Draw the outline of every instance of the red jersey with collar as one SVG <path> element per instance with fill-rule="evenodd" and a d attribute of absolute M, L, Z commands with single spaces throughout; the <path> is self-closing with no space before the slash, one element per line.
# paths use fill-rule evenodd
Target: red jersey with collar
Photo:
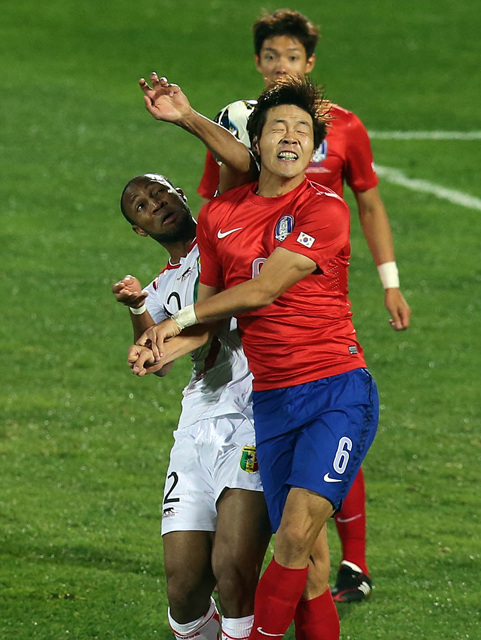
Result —
<path fill-rule="evenodd" d="M 366 366 L 351 318 L 350 303 L 347 296 L 349 246 L 349 210 L 343 200 L 333 192 L 312 184 L 307 179 L 295 189 L 281 197 L 269 198 L 256 195 L 257 182 L 242 186 L 212 200 L 200 211 L 197 235 L 201 258 L 200 282 L 214 288 L 229 288 L 255 277 L 270 254 L 278 247 L 303 254 L 315 261 L 319 269 L 294 285 L 270 305 L 238 316 L 238 328 L 254 379 L 254 390 L 264 390 L 296 385 Z"/>
<path fill-rule="evenodd" d="M 342 197 L 344 181 L 355 192 L 360 192 L 377 186 L 378 178 L 374 169 L 372 152 L 369 138 L 366 130 L 360 119 L 353 113 L 337 105 L 332 105 L 331 113 L 332 119 L 329 125 L 327 136 L 319 148 L 315 151 L 313 159 L 306 172 L 306 176 L 312 181 L 327 187 Z M 213 198 L 219 182 L 219 167 L 211 153 L 207 152 L 204 171 L 198 190 L 199 194 L 203 197 L 209 199 Z M 239 117 L 239 108 L 233 109 L 234 116 L 225 117 L 225 113 L 229 114 L 229 106 L 220 113 L 224 116 L 218 120 L 224 127 L 229 123 L 231 131 L 240 139 L 246 140 L 245 125 L 249 111 L 244 118 Z M 238 101 L 232 105 L 237 105 L 246 101 Z"/>

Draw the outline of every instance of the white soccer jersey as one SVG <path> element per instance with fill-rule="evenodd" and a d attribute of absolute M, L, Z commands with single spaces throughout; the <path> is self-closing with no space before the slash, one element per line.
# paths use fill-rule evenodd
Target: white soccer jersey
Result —
<path fill-rule="evenodd" d="M 219 334 L 202 347 L 192 352 L 193 369 L 190 381 L 183 391 L 182 412 L 179 421 L 179 428 L 189 426 L 201 419 L 232 414 L 242 414 L 251 419 L 252 415 L 251 399 L 252 379 L 236 328 L 236 323 L 233 319 Z M 195 302 L 199 275 L 199 253 L 196 241 L 194 240 L 186 257 L 177 264 L 168 263 L 162 272 L 144 290 L 149 292 L 146 302 L 147 308 L 154 321 L 158 323 L 174 314 L 178 310 Z"/>

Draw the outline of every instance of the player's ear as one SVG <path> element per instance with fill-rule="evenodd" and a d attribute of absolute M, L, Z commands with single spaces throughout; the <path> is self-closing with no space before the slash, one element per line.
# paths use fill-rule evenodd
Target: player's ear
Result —
<path fill-rule="evenodd" d="M 252 145 L 252 151 L 256 157 L 259 157 L 260 155 L 258 140 L 258 138 L 256 134 L 253 138 Z"/>
<path fill-rule="evenodd" d="M 315 65 L 316 59 L 316 55 L 314 54 L 312 54 L 307 60 L 305 73 L 310 73 L 313 69 Z"/>
<path fill-rule="evenodd" d="M 184 202 L 187 203 L 187 197 L 181 188 L 176 188 L 176 190 L 181 197 Z"/>
<path fill-rule="evenodd" d="M 260 59 L 258 55 L 256 54 L 254 54 L 254 59 L 256 68 L 259 73 L 263 73 L 260 67 Z"/>
<path fill-rule="evenodd" d="M 148 237 L 148 234 L 142 229 L 138 226 L 136 225 L 132 225 L 132 230 L 137 234 L 140 236 L 144 237 Z"/>

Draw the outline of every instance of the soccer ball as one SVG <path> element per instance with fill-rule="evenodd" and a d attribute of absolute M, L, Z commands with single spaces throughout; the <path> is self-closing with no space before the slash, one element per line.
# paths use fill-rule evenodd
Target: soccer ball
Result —
<path fill-rule="evenodd" d="M 246 146 L 250 149 L 250 143 L 247 131 L 247 122 L 250 114 L 258 102 L 254 100 L 239 100 L 228 105 L 217 114 L 215 121 L 227 129 Z"/>

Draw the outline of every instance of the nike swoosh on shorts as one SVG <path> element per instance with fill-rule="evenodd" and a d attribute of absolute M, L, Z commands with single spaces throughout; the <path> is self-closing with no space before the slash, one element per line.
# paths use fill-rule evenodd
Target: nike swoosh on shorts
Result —
<path fill-rule="evenodd" d="M 329 475 L 329 473 L 326 473 L 323 478 L 325 482 L 342 482 L 342 480 L 340 479 L 331 478 Z"/>

